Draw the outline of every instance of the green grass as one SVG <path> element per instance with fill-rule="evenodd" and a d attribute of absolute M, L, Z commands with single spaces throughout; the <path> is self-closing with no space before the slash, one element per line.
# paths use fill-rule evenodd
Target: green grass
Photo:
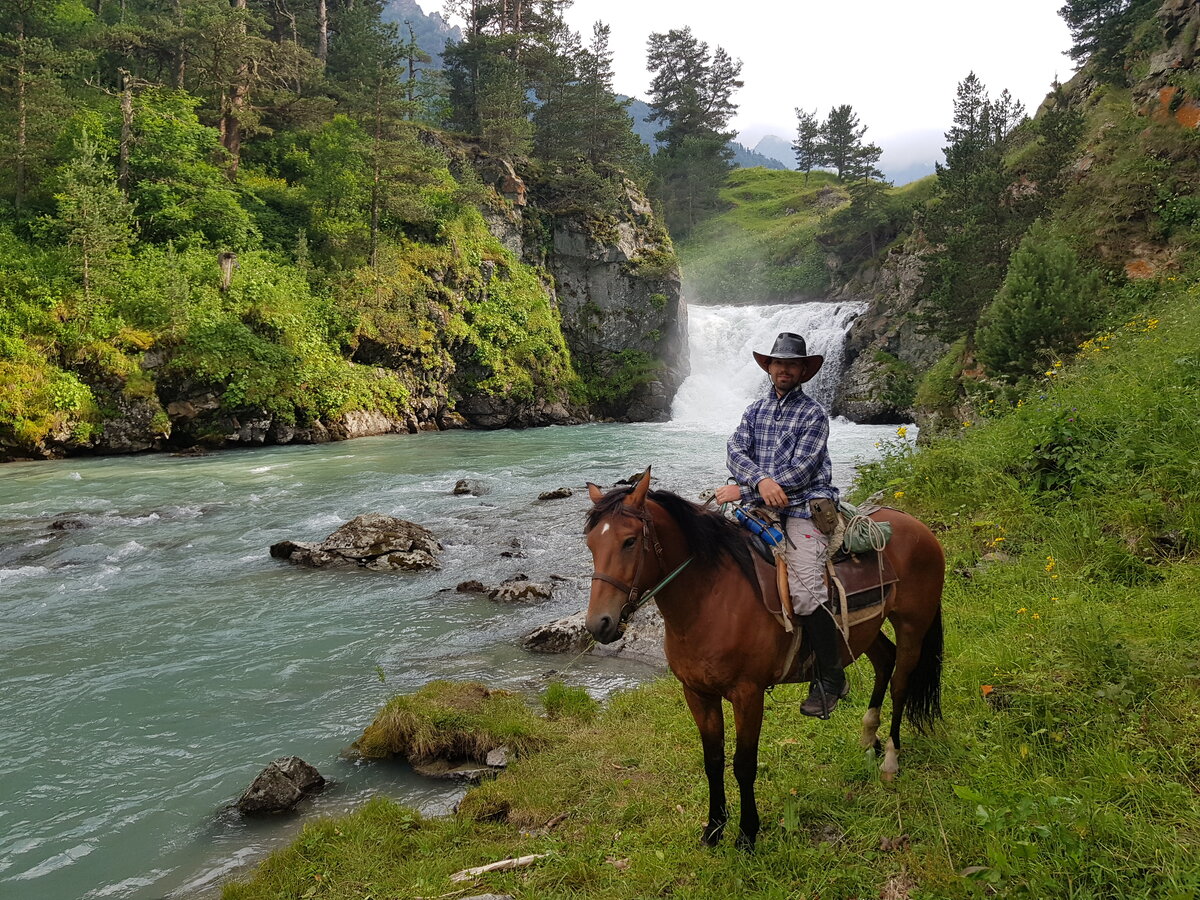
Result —
<path fill-rule="evenodd" d="M 686 295 L 694 302 L 745 304 L 802 299 L 821 299 L 831 286 L 830 255 L 858 253 L 847 246 L 830 250 L 829 245 L 844 241 L 867 244 L 857 228 L 834 225 L 833 215 L 846 207 L 849 198 L 845 188 L 831 173 L 814 171 L 806 178 L 802 172 L 740 168 L 732 170 L 721 193 L 724 210 L 700 224 L 686 239 L 677 244 Z M 915 204 L 930 202 L 936 188 L 936 176 L 929 176 L 888 192 L 892 220 L 907 222 Z"/>
<path fill-rule="evenodd" d="M 513 856 L 546 852 L 549 857 L 521 871 L 484 876 L 468 891 L 528 898 L 907 897 L 1186 898 L 1200 893 L 1200 503 L 1200 437 L 1200 283 L 1164 280 L 1157 285 L 1160 311 L 1092 344 L 1013 407 L 983 396 L 970 426 L 913 454 L 898 440 L 883 463 L 864 470 L 860 493 L 879 491 L 933 525 L 948 552 L 944 720 L 925 736 L 905 729 L 899 780 L 887 785 L 857 740 L 871 673 L 866 661 L 851 667 L 852 696 L 826 724 L 799 715 L 804 686 L 781 686 L 768 699 L 757 786 L 764 827 L 754 856 L 735 850 L 731 832 L 715 851 L 699 846 L 707 797 L 699 742 L 678 684 L 666 678 L 614 697 L 592 720 L 580 714 L 544 750 L 521 757 L 500 777 L 469 792 L 455 816 L 430 820 L 381 799 L 347 818 L 311 824 L 293 846 L 272 856 L 248 881 L 225 888 L 225 900 L 271 897 L 402 898 L 448 896 L 459 887 L 448 879 L 458 870 Z M 560 687 L 545 708 L 563 708 L 568 688 Z M 736 818 L 736 788 L 726 773 Z"/>
<path fill-rule="evenodd" d="M 548 746 L 556 735 L 544 720 L 538 717 L 519 695 L 500 690 L 493 690 L 477 682 L 433 681 L 414 694 L 394 697 L 384 707 L 352 747 L 365 758 L 383 759 L 397 756 L 417 763 L 439 758 L 484 760 L 489 751 L 505 745 L 519 756 Z"/>
<path fill-rule="evenodd" d="M 823 251 L 813 242 L 824 216 L 846 203 L 846 193 L 830 173 L 811 172 L 806 183 L 803 173 L 756 168 L 732 170 L 720 196 L 727 209 L 698 226 L 686 240 L 677 245 L 687 296 L 707 303 L 752 303 L 798 297 L 820 298 L 830 284 Z"/>

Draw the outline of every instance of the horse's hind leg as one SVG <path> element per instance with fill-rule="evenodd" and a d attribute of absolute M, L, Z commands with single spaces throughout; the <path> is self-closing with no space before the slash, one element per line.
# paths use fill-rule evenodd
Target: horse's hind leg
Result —
<path fill-rule="evenodd" d="M 709 846 L 715 846 L 721 839 L 728 817 L 724 780 L 724 728 L 722 698 L 718 695 L 700 694 L 684 686 L 684 692 L 686 701 L 700 732 L 705 770 L 709 791 L 709 806 L 708 821 L 702 833 L 702 841 Z"/>
<path fill-rule="evenodd" d="M 883 751 L 876 732 L 881 722 L 881 707 L 894 670 L 896 659 L 896 647 L 881 630 L 866 650 L 866 654 L 871 662 L 874 670 L 874 683 L 867 710 L 863 718 L 863 728 L 859 743 L 864 749 L 873 748 L 878 756 Z"/>
<path fill-rule="evenodd" d="M 897 638 L 895 653 L 895 666 L 891 682 L 892 710 L 889 737 L 884 752 L 884 760 L 881 766 L 881 777 L 888 781 L 894 780 L 899 771 L 898 760 L 901 745 L 900 730 L 908 697 L 910 676 L 920 661 L 921 651 L 921 639 L 912 626 L 902 622 L 894 622 Z"/>

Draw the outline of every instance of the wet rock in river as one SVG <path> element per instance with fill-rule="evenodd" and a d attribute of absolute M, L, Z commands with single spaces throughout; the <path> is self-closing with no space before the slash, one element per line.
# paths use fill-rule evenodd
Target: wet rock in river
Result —
<path fill-rule="evenodd" d="M 665 664 L 665 654 L 663 649 L 664 629 L 661 616 L 656 607 L 648 606 L 639 611 L 620 639 L 608 645 L 594 644 L 589 652 L 594 655 L 631 659 L 651 665 Z M 522 642 L 523 647 L 531 652 L 548 653 L 578 653 L 588 648 L 592 640 L 585 626 L 586 611 L 580 612 L 540 626 L 527 634 Z"/>
<path fill-rule="evenodd" d="M 530 581 L 526 575 L 518 574 L 506 580 L 496 587 L 488 591 L 488 598 L 498 602 L 528 602 L 549 599 L 554 591 L 551 583 Z"/>
<path fill-rule="evenodd" d="M 236 803 L 237 809 L 245 815 L 271 814 L 288 811 L 305 796 L 324 787 L 326 781 L 313 766 L 296 756 L 275 759 L 258 775 Z"/>
<path fill-rule="evenodd" d="M 573 491 L 567 487 L 561 487 L 556 489 L 539 494 L 538 500 L 543 501 L 557 499 L 564 499 L 573 496 Z"/>
<path fill-rule="evenodd" d="M 270 553 L 274 557 L 313 567 L 338 567 L 359 566 L 373 571 L 390 572 L 439 568 L 436 556 L 443 548 L 430 531 L 417 524 L 381 514 L 365 514 L 357 517 L 334 531 L 321 543 L 282 541 L 271 546 Z"/>

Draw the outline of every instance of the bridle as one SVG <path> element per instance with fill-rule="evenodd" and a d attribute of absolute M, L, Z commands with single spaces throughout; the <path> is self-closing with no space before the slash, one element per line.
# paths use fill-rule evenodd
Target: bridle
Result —
<path fill-rule="evenodd" d="M 672 572 L 645 594 L 640 594 L 639 584 L 648 548 L 652 547 L 660 568 L 665 566 L 662 547 L 656 533 L 652 516 L 645 508 L 635 509 L 622 505 L 616 513 L 640 519 L 642 523 L 639 551 L 631 585 L 610 575 L 594 571 L 591 577 L 592 581 L 602 581 L 611 585 L 626 594 L 626 600 L 622 607 L 618 621 L 623 624 L 640 608 L 654 598 L 655 594 L 664 587 L 692 561 L 693 557 L 689 557 Z"/>

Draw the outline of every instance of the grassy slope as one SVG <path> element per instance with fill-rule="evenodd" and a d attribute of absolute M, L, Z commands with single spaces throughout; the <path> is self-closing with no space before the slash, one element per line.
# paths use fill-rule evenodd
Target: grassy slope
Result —
<path fill-rule="evenodd" d="M 765 826 L 756 856 L 740 855 L 729 838 L 714 852 L 697 845 L 706 806 L 700 747 L 677 685 L 669 678 L 614 698 L 599 716 L 547 750 L 520 760 L 501 778 L 470 793 L 457 817 L 427 821 L 383 799 L 347 819 L 311 824 L 292 847 L 271 857 L 249 882 L 226 887 L 226 900 L 267 897 L 427 897 L 451 895 L 451 872 L 510 856 L 550 852 L 550 858 L 522 872 L 484 876 L 470 893 L 501 892 L 520 897 L 969 897 L 1192 897 L 1200 890 L 1200 622 L 1196 614 L 1200 530 L 1200 283 L 1182 278 L 1159 282 L 1160 319 L 1142 318 L 1093 344 L 1020 406 L 977 421 L 914 455 L 898 439 L 884 463 L 863 471 L 863 492 L 880 490 L 936 527 L 947 550 L 945 720 L 930 736 L 906 734 L 899 782 L 886 786 L 856 744 L 870 673 L 865 662 L 853 667 L 853 697 L 829 724 L 805 720 L 797 713 L 802 688 L 781 686 L 769 701 L 757 784 Z"/>
<path fill-rule="evenodd" d="M 702 223 L 678 248 L 688 297 L 703 302 L 726 303 L 752 303 L 800 295 L 818 298 L 829 284 L 822 251 L 812 241 L 819 229 L 822 215 L 844 204 L 845 195 L 833 176 L 823 172 L 811 172 L 806 183 L 804 173 L 755 169 L 733 169 L 720 195 L 728 209 Z"/>
<path fill-rule="evenodd" d="M 847 204 L 848 194 L 831 173 L 822 172 L 804 173 L 757 168 L 732 170 L 721 194 L 726 210 L 700 224 L 678 247 L 688 299 L 705 303 L 748 303 L 821 297 L 828 291 L 830 273 L 826 264 L 827 252 L 814 240 L 830 223 L 830 217 Z M 889 192 L 894 202 L 909 207 L 918 200 L 928 200 L 936 180 L 933 175 Z"/>

